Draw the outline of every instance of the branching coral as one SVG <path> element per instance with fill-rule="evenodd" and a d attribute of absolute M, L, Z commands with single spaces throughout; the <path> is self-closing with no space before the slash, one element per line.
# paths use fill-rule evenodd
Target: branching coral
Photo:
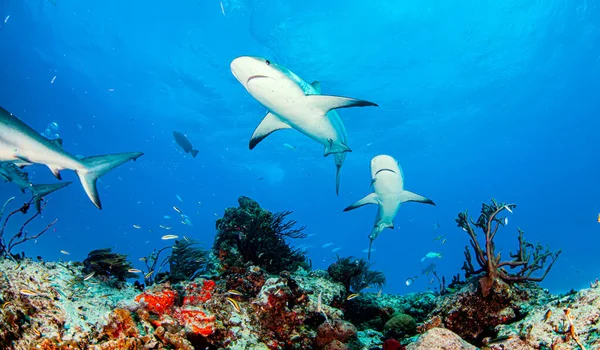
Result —
<path fill-rule="evenodd" d="M 4 237 L 8 222 L 17 214 L 20 213 L 26 216 L 32 204 L 36 203 L 34 199 L 24 204 L 19 208 L 9 213 L 3 221 L 2 220 L 5 208 L 14 198 L 14 196 L 4 203 L 0 212 L 0 221 L 2 221 L 2 225 L 0 229 L 0 256 L 16 260 L 24 258 L 24 253 L 18 254 L 13 254 L 12 251 L 16 246 L 38 238 L 49 230 L 53 226 L 57 223 L 57 219 L 50 223 L 44 228 L 34 235 L 29 235 L 27 228 L 30 223 L 39 216 L 41 215 L 42 206 L 32 215 L 28 218 L 24 220 L 19 229 L 6 243 Z"/>
<path fill-rule="evenodd" d="M 365 259 L 356 259 L 350 256 L 342 258 L 338 257 L 337 261 L 328 267 L 328 271 L 330 275 L 335 281 L 343 284 L 346 288 L 348 292 L 353 292 L 357 293 L 369 286 L 374 286 L 381 288 L 385 283 L 385 277 L 382 272 L 370 270 L 371 265 Z"/>
<path fill-rule="evenodd" d="M 94 272 L 94 276 L 106 282 L 112 281 L 123 282 L 128 278 L 136 278 L 138 275 L 129 271 L 133 269 L 131 262 L 127 260 L 127 256 L 123 254 L 114 253 L 111 248 L 105 248 L 92 251 L 88 254 L 88 256 L 83 262 L 83 273 L 88 275 Z"/>
<path fill-rule="evenodd" d="M 516 254 L 510 254 L 511 260 L 502 262 L 500 253 L 496 254 L 494 240 L 496 234 L 501 226 L 505 226 L 507 221 L 506 217 L 498 217 L 502 212 L 507 211 L 511 212 L 517 206 L 513 204 L 497 203 L 493 198 L 491 205 L 483 204 L 479 218 L 476 222 L 472 221 L 466 211 L 459 214 L 456 223 L 470 236 L 470 240 L 479 268 L 475 269 L 469 249 L 465 246 L 465 256 L 466 260 L 462 268 L 465 272 L 467 278 L 474 275 L 484 274 L 479 280 L 484 296 L 487 296 L 495 281 L 499 279 L 509 282 L 542 281 L 550 270 L 560 254 L 561 250 L 553 252 L 548 247 L 544 248 L 541 244 L 534 245 L 525 241 L 523 237 L 523 231 L 518 229 L 519 248 Z M 485 239 L 484 247 L 478 242 L 475 228 L 479 228 L 484 233 Z M 548 259 L 551 259 L 542 276 L 537 277 L 531 276 L 535 271 L 543 269 Z M 513 269 L 519 269 L 515 272 L 507 272 L 506 267 Z"/>
<path fill-rule="evenodd" d="M 198 242 L 187 238 L 182 240 L 177 240 L 173 246 L 172 253 L 168 260 L 170 269 L 169 280 L 174 283 L 186 280 L 191 281 L 200 274 L 204 273 L 206 269 L 208 254 L 209 252 L 196 246 Z"/>
<path fill-rule="evenodd" d="M 225 268 L 233 266 L 244 266 L 248 264 L 258 265 L 271 273 L 278 273 L 285 270 L 294 271 L 300 266 L 307 267 L 305 252 L 292 249 L 285 239 L 294 238 L 305 238 L 304 227 L 294 228 L 296 221 L 286 219 L 291 212 L 273 213 L 260 207 L 257 202 L 247 197 L 239 197 L 238 202 L 240 207 L 226 209 L 224 217 L 217 220 L 216 226 L 218 230 L 213 249 Z"/>

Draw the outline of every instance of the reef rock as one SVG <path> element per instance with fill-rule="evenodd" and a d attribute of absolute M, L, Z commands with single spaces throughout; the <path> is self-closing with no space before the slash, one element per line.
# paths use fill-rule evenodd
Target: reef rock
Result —
<path fill-rule="evenodd" d="M 447 329 L 441 328 L 432 328 L 419 337 L 417 341 L 411 344 L 406 347 L 407 350 L 446 350 L 450 349 L 455 350 L 474 350 L 478 349 L 474 346 L 461 339 L 458 335 Z"/>

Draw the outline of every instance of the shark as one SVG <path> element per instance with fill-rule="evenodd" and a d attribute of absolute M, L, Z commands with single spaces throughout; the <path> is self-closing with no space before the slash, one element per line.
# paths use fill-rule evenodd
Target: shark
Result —
<path fill-rule="evenodd" d="M 60 170 L 73 170 L 78 176 L 84 190 L 91 201 L 100 210 L 102 206 L 97 188 L 97 180 L 111 170 L 131 160 L 135 160 L 142 156 L 143 152 L 132 152 L 86 157 L 80 159 L 65 151 L 62 146 L 62 139 L 49 140 L 2 107 L 0 107 L 0 161 L 22 161 L 22 164 L 43 164 L 47 166 L 58 180 L 62 180 Z"/>
<path fill-rule="evenodd" d="M 368 258 L 370 259 L 371 247 L 372 243 L 385 228 L 394 229 L 393 222 L 400 208 L 401 204 L 408 202 L 416 202 L 434 205 L 436 204 L 430 199 L 404 189 L 404 177 L 398 161 L 389 155 L 377 155 L 372 159 L 370 164 L 371 176 L 371 185 L 374 191 L 344 209 L 344 212 L 352 210 L 370 204 L 374 204 L 378 206 L 378 210 L 373 228 L 369 236 L 370 241 Z"/>
<path fill-rule="evenodd" d="M 377 104 L 365 100 L 346 97 L 326 95 L 321 94 L 321 87 L 318 81 L 309 83 L 288 69 L 262 57 L 241 56 L 234 59 L 230 65 L 232 73 L 249 94 L 269 111 L 252 134 L 249 143 L 250 151 L 266 137 L 277 130 L 294 129 L 320 143 L 324 146 L 324 157 L 334 153 L 334 159 L 336 166 L 336 193 L 339 194 L 340 173 L 341 167 L 346 157 L 346 152 L 351 152 L 345 127 L 336 110 L 342 108 L 376 106 Z"/>
<path fill-rule="evenodd" d="M 5 181 L 14 183 L 18 186 L 22 193 L 25 193 L 28 189 L 32 195 L 32 199 L 38 212 L 41 212 L 41 202 L 43 198 L 53 192 L 54 192 L 71 184 L 71 182 L 66 182 L 54 184 L 41 184 L 35 185 L 30 182 L 28 174 L 20 170 L 18 165 L 13 162 L 7 161 L 2 161 L 0 164 L 0 178 L 4 179 Z"/>

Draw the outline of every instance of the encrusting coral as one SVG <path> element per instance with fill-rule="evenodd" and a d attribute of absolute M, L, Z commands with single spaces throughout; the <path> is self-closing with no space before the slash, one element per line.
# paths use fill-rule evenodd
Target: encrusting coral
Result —
<path fill-rule="evenodd" d="M 308 267 L 304 251 L 293 249 L 285 239 L 292 239 L 305 238 L 304 227 L 294 228 L 296 221 L 286 219 L 291 212 L 273 213 L 260 207 L 257 202 L 244 196 L 238 198 L 239 208 L 227 208 L 223 217 L 216 221 L 217 233 L 213 249 L 215 255 L 220 259 L 223 269 L 235 266 L 244 267 L 250 265 L 260 266 L 270 273 L 278 273 L 282 271 L 294 271 L 299 267 Z"/>

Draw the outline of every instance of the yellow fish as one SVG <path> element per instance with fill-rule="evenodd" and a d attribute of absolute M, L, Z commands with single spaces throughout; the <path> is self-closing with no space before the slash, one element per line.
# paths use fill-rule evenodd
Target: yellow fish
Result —
<path fill-rule="evenodd" d="M 226 300 L 234 307 L 237 312 L 240 312 L 241 310 L 239 304 L 234 299 L 227 297 Z"/>
<path fill-rule="evenodd" d="M 350 294 L 347 298 L 347 300 L 351 300 L 361 295 L 357 293 L 352 293 L 354 294 Z"/>
<path fill-rule="evenodd" d="M 600 223 L 600 212 L 598 215 L 597 222 Z"/>

